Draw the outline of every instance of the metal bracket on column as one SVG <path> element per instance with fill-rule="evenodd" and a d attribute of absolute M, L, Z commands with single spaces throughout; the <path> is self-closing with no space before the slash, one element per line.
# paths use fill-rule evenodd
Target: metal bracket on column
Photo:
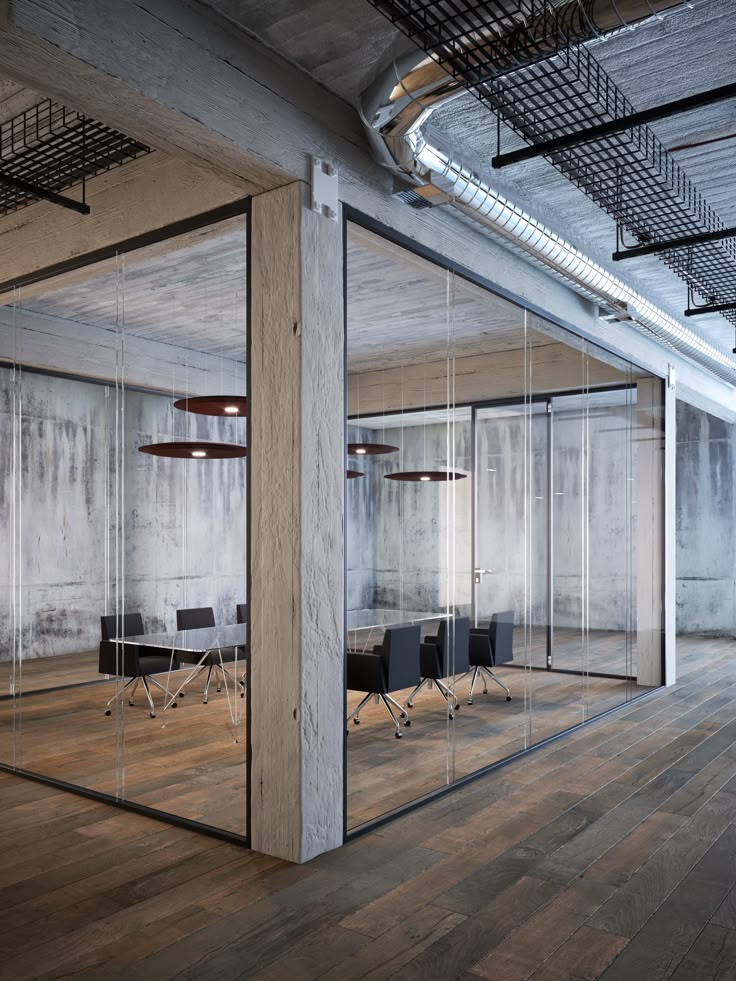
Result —
<path fill-rule="evenodd" d="M 332 163 L 317 157 L 312 157 L 312 210 L 333 221 L 338 222 L 338 170 Z"/>
<path fill-rule="evenodd" d="M 676 389 L 676 366 L 670 363 L 668 365 L 668 373 L 667 380 L 668 388 L 672 390 Z"/>

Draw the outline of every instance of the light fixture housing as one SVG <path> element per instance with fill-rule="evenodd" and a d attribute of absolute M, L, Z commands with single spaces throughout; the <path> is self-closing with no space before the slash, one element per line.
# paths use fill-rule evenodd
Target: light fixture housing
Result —
<path fill-rule="evenodd" d="M 239 395 L 211 395 L 183 398 L 175 401 L 174 405 L 177 409 L 194 413 L 215 416 L 223 416 L 233 418 L 238 418 L 247 414 L 247 397 Z"/>
<path fill-rule="evenodd" d="M 438 482 L 464 479 L 468 474 L 455 471 L 427 471 L 404 471 L 387 474 L 384 475 L 385 479 L 408 482 Z"/>
<path fill-rule="evenodd" d="M 348 455 L 377 455 L 398 452 L 399 448 L 390 444 L 370 443 L 348 443 L 347 451 Z"/>
<path fill-rule="evenodd" d="M 167 442 L 148 444 L 138 447 L 140 452 L 157 456 L 184 459 L 226 459 L 244 457 L 247 453 L 247 447 L 243 444 L 196 441 L 171 441 Z"/>

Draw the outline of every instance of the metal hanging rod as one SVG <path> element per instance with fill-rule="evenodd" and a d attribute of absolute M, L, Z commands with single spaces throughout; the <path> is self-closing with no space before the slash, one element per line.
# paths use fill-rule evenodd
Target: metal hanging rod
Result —
<path fill-rule="evenodd" d="M 619 118 L 594 126 L 562 135 L 513 151 L 493 156 L 491 160 L 493 168 L 499 168 L 595 141 L 661 119 L 669 117 L 736 97 L 736 82 L 641 111 L 625 115 Z"/>
<path fill-rule="evenodd" d="M 736 301 L 731 302 L 706 305 L 698 307 L 688 307 L 684 312 L 685 317 L 690 317 L 714 313 L 720 313 L 726 311 L 736 310 Z"/>
<path fill-rule="evenodd" d="M 728 228 L 664 240 L 630 248 L 618 250 L 612 254 L 613 261 L 620 261 L 630 258 L 656 254 L 666 251 L 689 247 L 730 238 L 736 238 L 736 225 Z"/>
<path fill-rule="evenodd" d="M 58 205 L 85 215 L 90 214 L 90 208 L 87 204 L 43 188 L 36 184 L 0 172 L 0 185 L 4 186 L 42 200 Z"/>

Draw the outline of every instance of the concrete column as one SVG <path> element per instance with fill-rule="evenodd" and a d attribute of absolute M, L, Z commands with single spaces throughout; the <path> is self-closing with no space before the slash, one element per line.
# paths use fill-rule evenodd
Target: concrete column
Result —
<path fill-rule="evenodd" d="M 300 863 L 341 844 L 343 835 L 344 591 L 343 525 L 344 503 L 344 355 L 342 226 L 308 210 L 309 189 L 300 181 L 254 197 L 252 207 L 251 257 L 249 423 L 249 476 L 251 527 L 250 644 L 251 670 L 251 836 L 254 849 Z"/>

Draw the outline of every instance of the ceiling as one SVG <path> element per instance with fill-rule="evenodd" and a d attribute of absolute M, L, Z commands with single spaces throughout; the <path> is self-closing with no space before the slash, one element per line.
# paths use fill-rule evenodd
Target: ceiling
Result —
<path fill-rule="evenodd" d="M 246 295 L 246 218 L 238 217 L 99 264 L 47 282 L 22 299 L 23 310 L 67 321 L 108 329 L 121 327 L 125 334 L 161 342 L 185 349 L 245 361 L 247 312 Z"/>
<path fill-rule="evenodd" d="M 267 4 L 253 0 L 203 0 L 208 5 L 279 52 L 352 104 L 385 64 L 412 46 L 365 0 L 319 0 L 307 5 L 300 0 L 272 0 Z M 736 80 L 736 37 L 733 0 L 695 0 L 691 9 L 683 8 L 672 16 L 610 37 L 594 47 L 595 56 L 636 108 L 644 108 Z M 517 203 L 680 320 L 686 304 L 686 286 L 654 256 L 615 264 L 609 258 L 615 246 L 615 224 L 543 159 L 513 166 L 493 175 L 495 184 Z M 736 169 L 732 165 L 736 139 L 675 151 L 675 158 L 727 224 L 736 224 Z M 451 136 L 465 157 L 487 163 L 497 143 L 495 117 L 468 94 L 433 115 L 433 126 Z M 734 102 L 727 102 L 655 124 L 651 127 L 666 147 L 673 148 L 736 133 Z M 734 345 L 731 328 L 721 316 L 713 315 L 689 322 L 689 326 L 729 352 Z M 519 139 L 505 130 L 502 137 L 503 150 L 517 146 Z"/>

